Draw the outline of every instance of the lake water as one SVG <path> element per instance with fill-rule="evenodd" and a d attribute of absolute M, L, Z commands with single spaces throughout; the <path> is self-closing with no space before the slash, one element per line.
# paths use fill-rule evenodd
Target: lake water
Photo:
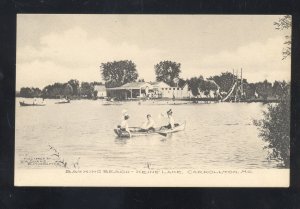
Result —
<path fill-rule="evenodd" d="M 148 105 L 143 103 L 140 105 L 136 102 L 126 102 L 122 105 L 102 105 L 103 101 L 81 100 L 73 101 L 69 104 L 55 104 L 56 100 L 46 100 L 46 106 L 40 107 L 20 107 L 19 102 L 23 98 L 16 98 L 16 124 L 15 131 L 16 168 L 58 168 L 58 164 L 49 163 L 60 160 L 68 163 L 67 166 L 75 166 L 77 161 L 80 168 L 89 168 L 98 169 L 102 168 L 117 169 L 140 169 L 150 167 L 156 169 L 214 169 L 225 168 L 240 169 L 263 168 L 273 168 L 277 166 L 276 162 L 267 159 L 267 151 L 262 148 L 266 145 L 258 136 L 258 129 L 252 124 L 253 119 L 260 119 L 262 115 L 262 110 L 266 108 L 262 103 L 221 103 L 174 105 Z M 131 117 L 129 121 L 130 126 L 140 126 L 145 120 L 146 114 L 151 114 L 158 125 L 166 124 L 165 118 L 158 116 L 172 107 L 175 122 L 187 122 L 185 131 L 171 134 L 166 137 L 158 135 L 136 137 L 129 139 L 121 139 L 116 137 L 113 130 L 120 122 L 123 110 L 127 109 Z"/>

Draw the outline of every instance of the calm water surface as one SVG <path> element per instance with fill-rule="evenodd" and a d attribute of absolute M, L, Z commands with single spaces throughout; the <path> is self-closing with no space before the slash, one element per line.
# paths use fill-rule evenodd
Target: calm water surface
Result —
<path fill-rule="evenodd" d="M 149 167 L 156 169 L 207 169 L 230 168 L 234 169 L 267 168 L 276 168 L 276 162 L 267 159 L 267 150 L 262 149 L 265 144 L 258 136 L 258 129 L 252 124 L 252 120 L 261 118 L 264 105 L 257 103 L 221 103 L 177 105 L 140 105 L 136 102 L 127 102 L 122 105 L 106 106 L 99 100 L 95 101 L 83 100 L 73 101 L 69 104 L 55 104 L 56 100 L 46 100 L 47 105 L 42 107 L 19 107 L 19 97 L 16 104 L 16 137 L 15 141 L 16 157 L 16 167 L 21 168 L 27 167 L 36 168 L 51 167 L 51 165 L 39 164 L 32 165 L 24 163 L 24 159 L 41 158 L 49 160 L 57 157 L 50 146 L 57 150 L 60 159 L 70 164 L 77 162 L 81 168 L 89 168 L 98 169 L 102 168 L 119 169 L 139 169 Z M 145 120 L 145 114 L 151 114 L 158 125 L 166 124 L 165 119 L 159 116 L 161 112 L 165 112 L 172 107 L 175 121 L 180 122 L 186 121 L 186 130 L 165 137 L 158 135 L 136 137 L 129 139 L 118 139 L 112 130 L 121 122 L 122 110 L 127 109 L 131 117 L 129 121 L 130 126 L 140 126 Z"/>

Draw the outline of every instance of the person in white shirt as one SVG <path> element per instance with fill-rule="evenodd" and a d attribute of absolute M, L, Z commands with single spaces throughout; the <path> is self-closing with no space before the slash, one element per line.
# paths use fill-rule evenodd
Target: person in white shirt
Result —
<path fill-rule="evenodd" d="M 119 127 L 122 131 L 124 131 L 128 132 L 130 137 L 131 137 L 131 135 L 128 122 L 129 116 L 127 113 L 125 116 L 124 114 L 124 118 L 121 123 Z"/>
<path fill-rule="evenodd" d="M 142 131 L 154 131 L 155 129 L 155 123 L 150 114 L 147 115 L 147 120 L 142 126 L 141 132 Z"/>
<path fill-rule="evenodd" d="M 170 129 L 174 129 L 175 126 L 177 126 L 177 123 L 176 125 L 174 119 L 172 115 L 172 109 L 171 109 L 167 111 L 168 125 L 161 127 L 164 129 L 165 128 Z"/>
<path fill-rule="evenodd" d="M 172 115 L 172 110 L 170 109 L 167 113 L 169 121 L 168 127 L 169 129 L 173 129 L 175 127 L 175 123 L 174 119 Z"/>

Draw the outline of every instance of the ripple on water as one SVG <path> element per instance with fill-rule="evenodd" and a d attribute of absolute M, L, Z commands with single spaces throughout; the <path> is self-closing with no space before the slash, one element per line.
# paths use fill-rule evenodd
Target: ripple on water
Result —
<path fill-rule="evenodd" d="M 241 104 L 229 103 L 173 106 L 163 105 L 138 105 L 130 102 L 119 106 L 104 106 L 98 101 L 75 101 L 68 105 L 54 105 L 55 100 L 50 100 L 44 108 L 26 108 L 16 107 L 16 154 L 18 159 L 27 155 L 40 156 L 47 155 L 48 144 L 56 147 L 64 158 L 75 159 L 80 158 L 80 168 L 105 168 L 122 168 L 127 169 L 144 168 L 148 162 L 153 168 L 176 169 L 186 168 L 190 169 L 219 168 L 276 168 L 279 162 L 267 160 L 267 151 L 263 149 L 265 144 L 258 136 L 258 132 L 251 120 L 261 118 L 261 111 L 263 107 L 258 104 Z M 131 126 L 138 126 L 144 122 L 146 114 L 151 114 L 157 124 L 166 124 L 165 120 L 158 116 L 164 112 L 171 107 L 173 111 L 175 120 L 179 122 L 187 121 L 186 131 L 177 133 L 164 137 L 157 135 L 127 139 L 118 139 L 113 132 L 113 128 L 117 126 L 120 121 L 123 109 L 127 109 L 131 117 L 129 121 Z"/>

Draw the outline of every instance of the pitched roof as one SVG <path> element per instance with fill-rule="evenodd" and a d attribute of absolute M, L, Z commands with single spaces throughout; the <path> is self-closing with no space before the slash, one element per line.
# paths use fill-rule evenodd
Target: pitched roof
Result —
<path fill-rule="evenodd" d="M 146 82 L 130 82 L 132 83 L 127 83 L 119 87 L 109 88 L 107 89 L 138 89 L 142 88 L 146 86 L 148 86 L 152 87 L 152 85 L 150 83 Z"/>
<path fill-rule="evenodd" d="M 149 86 L 150 84 L 146 82 L 130 82 L 132 83 L 127 83 L 120 87 L 129 88 L 139 88 L 143 87 L 143 86 L 148 84 Z"/>
<path fill-rule="evenodd" d="M 152 85 L 156 85 L 160 83 L 161 82 L 156 81 L 154 82 L 148 82 Z"/>
<path fill-rule="evenodd" d="M 178 85 L 179 88 L 184 88 L 186 86 L 187 82 L 185 81 L 181 81 L 183 82 L 179 82 Z"/>

